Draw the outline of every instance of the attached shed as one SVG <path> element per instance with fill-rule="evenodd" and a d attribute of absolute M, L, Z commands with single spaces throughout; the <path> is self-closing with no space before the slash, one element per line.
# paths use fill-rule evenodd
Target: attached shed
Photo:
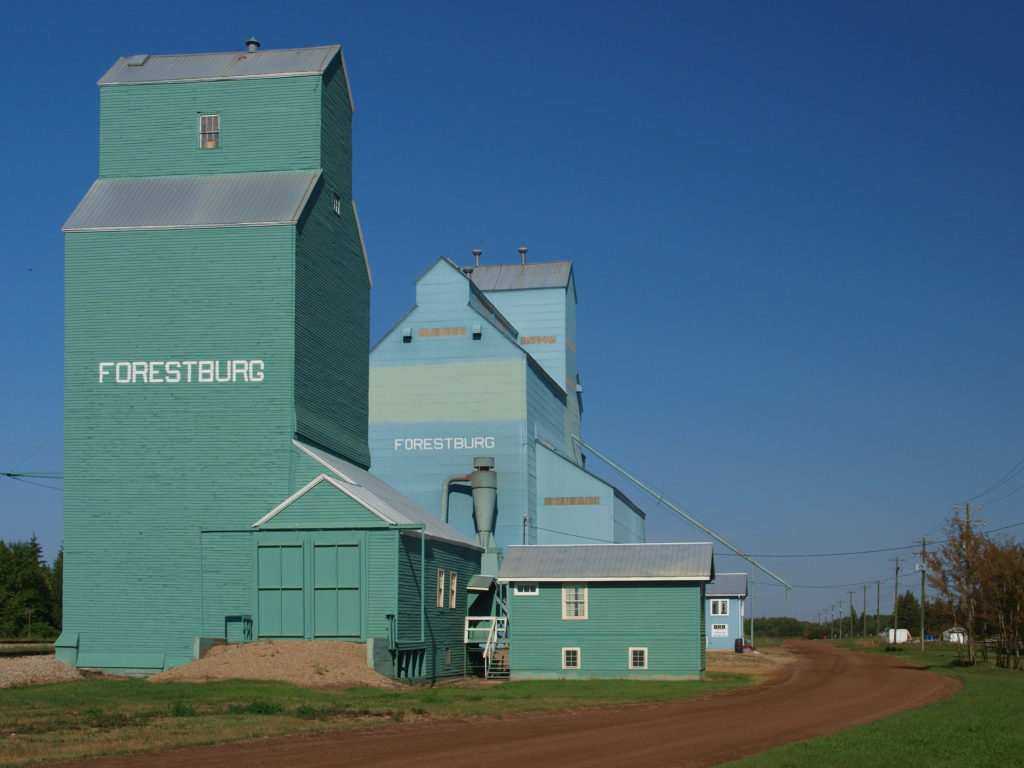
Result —
<path fill-rule="evenodd" d="M 497 578 L 507 588 L 510 671 L 512 680 L 566 678 L 700 679 L 705 671 L 704 638 L 704 589 L 714 575 L 712 543 L 670 543 L 567 546 L 509 546 Z"/>
<path fill-rule="evenodd" d="M 747 573 L 718 573 L 706 589 L 706 606 L 707 648 L 712 649 L 723 649 L 734 650 L 736 639 L 743 640 L 743 626 L 745 602 L 748 592 Z"/>
<path fill-rule="evenodd" d="M 427 679 L 464 674 L 465 658 L 462 634 L 466 605 L 465 585 L 478 573 L 482 548 L 369 473 L 310 445 L 295 441 L 295 449 L 315 475 L 299 489 L 244 530 L 203 529 L 202 552 L 203 635 L 233 640 L 258 639 L 334 639 L 368 643 L 368 661 L 381 673 L 403 678 Z"/>

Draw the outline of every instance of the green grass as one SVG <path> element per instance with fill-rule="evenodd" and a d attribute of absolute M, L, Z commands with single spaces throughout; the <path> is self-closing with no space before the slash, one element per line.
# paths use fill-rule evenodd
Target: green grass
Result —
<path fill-rule="evenodd" d="M 901 660 L 952 676 L 964 682 L 962 690 L 947 700 L 824 737 L 783 746 L 728 765 L 745 768 L 796 768 L 826 766 L 872 767 L 890 765 L 908 768 L 912 766 L 1005 767 L 1024 763 L 1024 673 L 987 665 L 970 668 L 957 666 L 955 649 L 931 644 L 924 653 L 906 646 L 900 653 Z M 867 652 L 884 652 L 883 646 Z"/>
<path fill-rule="evenodd" d="M 136 679 L 114 680 L 105 679 L 0 690 L 0 766 L 15 766 L 98 755 L 217 743 L 264 736 L 337 729 L 351 726 L 418 718 L 441 718 L 480 715 L 496 718 L 522 712 L 661 701 L 690 697 L 747 684 L 745 676 L 722 675 L 705 682 L 633 681 L 535 681 L 506 683 L 490 687 L 462 687 L 447 685 L 391 690 L 356 688 L 340 690 L 312 690 L 286 684 L 249 681 L 156 684 Z"/>

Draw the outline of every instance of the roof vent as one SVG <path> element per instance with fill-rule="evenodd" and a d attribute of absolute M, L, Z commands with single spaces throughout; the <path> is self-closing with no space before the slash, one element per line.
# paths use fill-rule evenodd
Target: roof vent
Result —
<path fill-rule="evenodd" d="M 475 259 L 475 265 L 478 266 L 480 265 L 480 258 L 482 254 L 482 250 L 478 249 L 473 249 L 472 253 Z"/>
<path fill-rule="evenodd" d="M 518 249 L 521 259 L 521 264 L 526 265 L 526 259 L 527 247 L 521 247 Z"/>
<path fill-rule="evenodd" d="M 259 48 L 261 44 L 254 36 L 251 36 L 249 40 L 246 41 L 247 50 L 250 52 L 256 52 Z"/>

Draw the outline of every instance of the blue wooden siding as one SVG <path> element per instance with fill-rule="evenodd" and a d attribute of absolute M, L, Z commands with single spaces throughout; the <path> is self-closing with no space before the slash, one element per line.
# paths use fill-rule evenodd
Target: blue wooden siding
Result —
<path fill-rule="evenodd" d="M 594 582 L 587 584 L 587 620 L 562 619 L 562 583 L 540 582 L 537 595 L 516 595 L 510 586 L 509 628 L 511 637 L 511 667 L 513 679 L 564 678 L 625 678 L 692 679 L 701 677 L 704 671 L 701 584 L 686 582 Z M 647 648 L 647 670 L 630 670 L 629 665 L 629 648 Z M 562 670 L 562 648 L 579 648 L 581 664 L 578 670 Z"/>
<path fill-rule="evenodd" d="M 734 597 L 708 597 L 705 602 L 705 613 L 707 648 L 712 649 L 723 649 L 734 650 L 735 639 L 743 639 L 743 620 L 742 611 L 743 599 Z M 711 614 L 711 600 L 722 600 L 727 602 L 729 613 L 725 616 Z M 725 636 L 715 637 L 714 627 L 716 625 L 725 625 Z"/>

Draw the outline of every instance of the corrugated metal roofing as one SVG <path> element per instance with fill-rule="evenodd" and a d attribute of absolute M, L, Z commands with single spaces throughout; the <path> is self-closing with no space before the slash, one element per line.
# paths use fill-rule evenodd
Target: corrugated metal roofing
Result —
<path fill-rule="evenodd" d="M 99 85 L 112 85 L 271 77 L 321 74 L 335 55 L 340 51 L 340 45 L 311 48 L 176 55 L 160 55 L 154 56 L 138 55 L 120 58 L 99 81 Z"/>
<path fill-rule="evenodd" d="M 498 574 L 498 581 L 613 581 L 636 580 L 709 580 L 712 575 L 713 550 L 711 542 L 702 543 L 629 544 L 562 546 L 513 545 L 508 548 Z"/>
<path fill-rule="evenodd" d="M 293 444 L 331 471 L 344 483 L 346 492 L 367 508 L 381 516 L 389 522 L 398 525 L 424 525 L 428 537 L 482 550 L 476 543 L 436 516 L 368 472 L 352 464 L 299 441 L 293 441 Z"/>
<path fill-rule="evenodd" d="M 549 288 L 563 288 L 568 287 L 572 272 L 572 262 L 568 261 L 559 262 L 473 266 L 460 267 L 472 280 L 475 285 L 483 291 Z"/>
<path fill-rule="evenodd" d="M 706 588 L 706 596 L 711 597 L 746 597 L 748 588 L 747 585 L 747 573 L 716 573 L 714 582 L 708 584 Z"/>
<path fill-rule="evenodd" d="M 177 176 L 150 178 L 104 179 L 95 181 L 64 226 L 64 232 L 81 231 L 284 224 L 296 223 L 319 177 L 320 171 L 307 171 L 201 176 Z"/>
<path fill-rule="evenodd" d="M 467 591 L 486 592 L 490 590 L 493 586 L 495 581 L 495 577 L 488 575 L 473 575 L 466 587 Z"/>

